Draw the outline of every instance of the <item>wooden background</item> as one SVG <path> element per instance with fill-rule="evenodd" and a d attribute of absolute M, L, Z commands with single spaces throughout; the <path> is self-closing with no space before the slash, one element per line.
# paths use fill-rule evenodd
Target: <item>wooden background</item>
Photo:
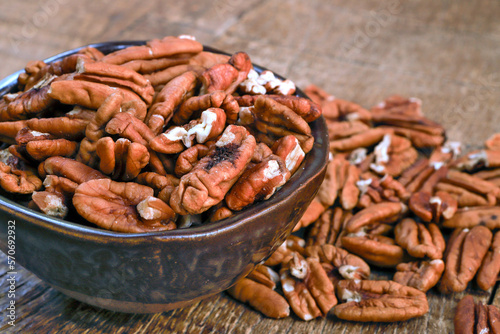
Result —
<path fill-rule="evenodd" d="M 114 40 L 149 39 L 168 35 L 191 34 L 203 43 L 229 52 L 246 51 L 253 61 L 293 80 L 301 88 L 313 82 L 338 97 L 352 100 L 368 108 L 393 93 L 422 98 L 424 114 L 446 126 L 449 139 L 462 141 L 468 149 L 480 146 L 492 133 L 500 131 L 500 0 L 458 1 L 447 0 L 341 1 L 256 0 L 174 1 L 167 0 L 93 1 L 45 0 L 14 1 L 0 0 L 0 78 L 22 68 L 30 60 L 46 58 L 62 51 L 91 43 Z M 7 324 L 6 311 L 7 304 L 6 257 L 0 254 L 0 331 L 27 333 L 150 333 L 159 332 L 192 333 L 453 333 L 453 314 L 456 303 L 464 294 L 442 296 L 435 292 L 429 292 L 430 311 L 426 316 L 403 323 L 385 324 L 364 324 L 341 321 L 332 316 L 307 322 L 291 317 L 281 320 L 267 319 L 223 293 L 186 308 L 154 315 L 120 314 L 93 308 L 66 297 L 18 266 L 16 307 L 17 319 L 14 329 Z M 500 298 L 495 291 L 481 292 L 471 284 L 467 291 L 484 302 L 500 306 Z"/>

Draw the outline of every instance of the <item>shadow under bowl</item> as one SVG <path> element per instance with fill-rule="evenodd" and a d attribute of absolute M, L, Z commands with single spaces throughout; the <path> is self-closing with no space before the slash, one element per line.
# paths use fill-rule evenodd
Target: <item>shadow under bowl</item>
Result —
<path fill-rule="evenodd" d="M 54 218 L 32 210 L 5 197 L 0 195 L 0 250 L 6 254 L 14 256 L 16 262 L 61 292 L 80 301 L 109 310 L 134 313 L 155 313 L 183 307 L 227 289 L 269 256 L 285 241 L 315 195 L 324 177 L 328 158 L 328 140 L 325 120 L 321 117 L 310 124 L 315 140 L 314 146 L 292 178 L 268 200 L 257 203 L 227 219 L 194 227 L 161 232 L 124 234 L 84 225 L 73 221 Z M 104 42 L 90 45 L 106 53 L 133 45 L 142 45 L 145 41 Z M 16 90 L 18 71 L 0 81 L 0 96 Z M 79 47 L 49 58 L 44 62 L 52 62 L 77 52 Z M 265 69 L 254 64 L 256 71 Z M 220 52 L 207 46 L 207 51 Z M 299 89 L 296 95 L 305 96 Z M 9 243 L 15 235 L 15 244 Z"/>

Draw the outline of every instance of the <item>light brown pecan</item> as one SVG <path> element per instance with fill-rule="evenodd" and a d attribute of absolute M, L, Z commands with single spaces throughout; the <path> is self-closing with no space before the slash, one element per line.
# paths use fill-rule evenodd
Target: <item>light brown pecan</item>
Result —
<path fill-rule="evenodd" d="M 446 268 L 439 287 L 440 291 L 444 293 L 459 292 L 465 290 L 468 284 L 474 277 L 480 266 L 482 261 L 486 254 L 490 246 L 492 238 L 492 233 L 488 228 L 479 225 L 470 229 L 456 229 L 449 239 L 445 255 Z"/>
<path fill-rule="evenodd" d="M 185 214 L 189 213 L 194 214 L 203 212 L 212 206 L 220 202 L 245 169 L 253 154 L 256 144 L 255 138 L 243 127 L 234 125 L 229 125 L 225 130 L 223 134 L 209 154 L 201 159 L 199 163 L 187 174 L 182 177 L 179 185 L 172 194 L 170 204 L 175 211 L 180 214 Z"/>
<path fill-rule="evenodd" d="M 283 264 L 288 262 L 292 259 L 294 251 L 299 254 L 304 255 L 304 248 L 306 244 L 304 239 L 294 235 L 287 236 L 287 238 L 265 262 L 265 265 L 270 266 L 274 266 L 279 264 Z"/>
<path fill-rule="evenodd" d="M 61 157 L 50 157 L 40 164 L 38 168 L 38 173 L 41 177 L 45 177 L 47 175 L 53 175 L 65 177 L 78 184 L 94 179 L 107 178 L 104 174 L 82 163 L 72 159 Z"/>
<path fill-rule="evenodd" d="M 325 177 L 318 191 L 317 196 L 319 202 L 323 204 L 325 208 L 333 205 L 337 197 L 338 193 L 344 185 L 346 172 L 349 165 L 344 156 L 340 155 L 335 155 L 328 163 Z"/>
<path fill-rule="evenodd" d="M 317 258 L 320 262 L 334 284 L 340 279 L 368 279 L 370 276 L 370 268 L 366 262 L 359 257 L 346 251 L 346 250 L 327 244 L 319 246 L 307 246 L 304 251 L 305 256 Z"/>
<path fill-rule="evenodd" d="M 442 226 L 449 228 L 471 228 L 477 225 L 483 225 L 492 230 L 500 227 L 500 207 L 496 206 L 489 206 L 485 207 L 478 207 L 464 208 L 458 209 L 454 215 L 449 219 L 443 221 Z"/>
<path fill-rule="evenodd" d="M 234 211 L 238 211 L 251 204 L 256 201 L 269 199 L 279 187 L 283 186 L 287 182 L 290 177 L 290 172 L 286 167 L 285 162 L 279 157 L 275 155 L 270 155 L 261 162 L 246 170 L 239 178 L 225 197 L 226 203 L 229 209 Z"/>
<path fill-rule="evenodd" d="M 340 202 L 344 210 L 352 210 L 357 205 L 360 191 L 357 185 L 360 175 L 360 170 L 356 166 L 349 164 L 347 170 L 345 177 L 345 181 L 343 185 L 342 190 L 340 197 Z"/>
<path fill-rule="evenodd" d="M 469 193 L 483 197 L 488 205 L 495 205 L 497 201 L 497 198 L 500 192 L 500 188 L 493 184 L 476 176 L 454 170 L 450 170 L 442 181 L 443 182 L 451 184 L 457 187 L 465 189 Z"/>
<path fill-rule="evenodd" d="M 151 172 L 144 172 L 139 174 L 135 180 L 137 183 L 148 186 L 154 189 L 156 195 L 167 186 L 175 186 L 179 184 L 179 179 L 172 175 L 161 175 L 157 173 Z"/>
<path fill-rule="evenodd" d="M 224 202 L 222 202 L 210 208 L 209 216 L 209 220 L 210 222 L 214 222 L 220 220 L 230 217 L 234 214 L 233 213 L 229 208 L 228 209 Z"/>
<path fill-rule="evenodd" d="M 203 144 L 197 144 L 189 148 L 188 148 L 180 153 L 176 161 L 175 170 L 175 175 L 179 177 L 190 172 L 199 161 L 202 158 L 207 155 L 211 148 Z"/>
<path fill-rule="evenodd" d="M 186 100 L 193 95 L 195 90 L 199 83 L 197 74 L 191 70 L 180 75 L 168 82 L 156 96 L 151 106 L 148 111 L 145 122 L 155 134 L 159 134 L 172 117 L 176 109 Z"/>
<path fill-rule="evenodd" d="M 293 175 L 298 168 L 305 157 L 305 154 L 300 145 L 297 138 L 292 135 L 288 135 L 279 139 L 272 147 L 272 152 L 281 158 L 285 163 L 287 168 L 290 172 Z M 264 142 L 260 144 L 265 145 Z"/>
<path fill-rule="evenodd" d="M 252 66 L 249 56 L 244 52 L 237 52 L 231 56 L 227 63 L 223 64 L 217 64 L 211 67 L 204 72 L 201 77 L 202 85 L 201 91 L 204 93 L 210 93 L 217 90 L 222 90 L 231 95 L 235 91 L 239 84 L 245 80 Z"/>
<path fill-rule="evenodd" d="M 308 246 L 330 244 L 334 246 L 346 221 L 352 216 L 352 212 L 345 211 L 339 207 L 329 208 L 314 222 L 308 234 L 306 241 Z"/>
<path fill-rule="evenodd" d="M 315 196 L 309 205 L 301 218 L 292 231 L 296 231 L 311 224 L 316 221 L 327 208 L 321 201 L 319 197 Z"/>
<path fill-rule="evenodd" d="M 487 290 L 494 286 L 498 278 L 500 271 L 500 233 L 496 232 L 491 243 L 490 248 L 487 253 L 483 260 L 482 264 L 477 273 L 476 278 L 477 285 L 483 290 Z"/>
<path fill-rule="evenodd" d="M 467 295 L 458 302 L 455 312 L 454 323 L 455 334 L 483 333 L 500 333 L 500 312 L 496 306 L 492 305 L 484 305 L 480 302 L 476 304 L 472 296 L 471 295 Z"/>
<path fill-rule="evenodd" d="M 446 246 L 445 241 L 438 226 L 431 223 L 426 226 L 422 223 L 418 223 L 414 220 L 410 218 L 406 218 L 397 224 L 394 231 L 396 243 L 402 247 L 412 256 L 418 258 L 427 257 L 431 259 L 441 259 Z"/>
<path fill-rule="evenodd" d="M 18 169 L 0 161 L 0 187 L 4 190 L 10 193 L 25 194 L 30 194 L 38 190 L 42 187 L 42 181 L 38 177 L 38 176 L 29 170 L 24 170 Z"/>
<path fill-rule="evenodd" d="M 247 303 L 255 309 L 268 317 L 277 319 L 289 316 L 290 312 L 290 307 L 285 298 L 269 287 L 250 278 L 243 278 L 230 288 L 227 291 L 232 297 L 241 302 Z"/>
<path fill-rule="evenodd" d="M 347 138 L 360 133 L 367 131 L 370 127 L 363 122 L 358 120 L 352 121 L 331 121 L 327 123 L 328 132 L 330 141 L 339 139 L 343 138 Z"/>
<path fill-rule="evenodd" d="M 361 133 L 355 134 L 349 137 L 336 140 L 330 141 L 329 147 L 331 152 L 347 152 L 352 151 L 358 148 L 365 147 L 369 147 L 381 141 L 386 134 L 392 131 L 380 128 L 371 128 Z"/>
<path fill-rule="evenodd" d="M 35 160 L 40 161 L 45 160 L 46 158 L 54 156 L 71 157 L 75 155 L 78 149 L 78 143 L 64 139 L 49 139 L 47 140 L 37 140 L 28 142 L 25 147 L 26 151 L 29 156 Z"/>
<path fill-rule="evenodd" d="M 489 168 L 496 168 L 500 167 L 500 151 L 498 150 L 485 149 L 481 150 L 473 151 L 467 154 L 456 160 L 452 165 L 461 170 L 474 171 L 484 167 Z"/>
<path fill-rule="evenodd" d="M 211 108 L 220 108 L 224 110 L 226 114 L 227 123 L 233 124 L 236 122 L 239 111 L 239 106 L 234 97 L 233 96 L 222 91 L 215 91 L 211 93 L 199 96 L 194 96 L 189 98 L 182 103 L 174 113 L 172 120 L 176 125 L 181 125 L 186 123 L 191 119 L 200 117 L 202 111 Z"/>
<path fill-rule="evenodd" d="M 402 203 L 382 202 L 384 203 L 375 204 L 356 213 L 346 224 L 346 231 L 349 233 L 355 233 L 364 229 L 373 230 L 377 225 L 384 224 L 388 224 L 393 223 L 399 219 L 407 210 L 406 206 Z"/>
<path fill-rule="evenodd" d="M 90 222 L 106 229 L 122 232 L 143 232 L 169 230 L 175 228 L 175 213 L 169 208 L 167 204 L 153 197 L 154 193 L 153 189 L 133 182 L 118 182 L 107 179 L 97 179 L 85 182 L 79 185 L 76 189 L 73 198 L 73 204 L 79 214 Z"/>
<path fill-rule="evenodd" d="M 347 234 L 341 238 L 342 243 L 342 247 L 350 252 L 359 256 L 369 263 L 381 267 L 394 267 L 403 262 L 405 255 L 404 250 L 396 244 L 394 240 L 388 237 L 381 235 L 374 235 L 359 233 L 358 235 L 352 234 Z"/>
<path fill-rule="evenodd" d="M 279 274 L 272 269 L 268 266 L 262 264 L 258 264 L 246 277 L 264 285 L 274 290 L 276 288 L 276 284 L 280 282 Z"/>
<path fill-rule="evenodd" d="M 156 136 L 147 125 L 139 119 L 132 114 L 128 112 L 119 112 L 113 116 L 105 126 L 105 132 L 112 135 L 118 135 L 123 138 L 129 139 L 130 141 L 138 143 L 147 146 L 150 141 Z"/>
<path fill-rule="evenodd" d="M 334 287 L 327 274 L 320 263 L 317 258 L 309 258 L 305 259 L 297 253 L 294 253 L 292 259 L 280 269 L 280 275 L 283 292 L 293 311 L 297 316 L 303 320 L 308 321 L 320 316 L 324 316 L 329 312 L 331 308 L 337 304 Z"/>
<path fill-rule="evenodd" d="M 367 322 L 388 322 L 403 321 L 426 314 L 429 308 L 426 294 L 414 288 L 402 285 L 392 281 L 347 280 L 343 280 L 338 283 L 337 288 L 337 294 L 340 300 L 344 302 L 338 305 L 334 308 L 334 312 L 337 317 L 345 320 Z"/>
<path fill-rule="evenodd" d="M 426 260 L 398 264 L 396 267 L 396 272 L 394 275 L 393 280 L 401 284 L 415 288 L 423 292 L 426 292 L 437 284 L 444 270 L 445 266 L 444 262 L 440 259 L 435 259 L 430 261 L 424 261 Z"/>

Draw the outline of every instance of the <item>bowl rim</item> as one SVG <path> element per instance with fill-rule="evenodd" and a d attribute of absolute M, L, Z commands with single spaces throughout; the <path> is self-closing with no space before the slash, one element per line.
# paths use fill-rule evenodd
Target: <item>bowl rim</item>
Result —
<path fill-rule="evenodd" d="M 302 187 L 311 179 L 325 169 L 328 161 L 328 139 L 324 117 L 321 116 L 316 120 L 308 124 L 323 131 L 313 132 L 314 140 L 314 145 L 298 169 L 287 183 L 273 194 L 270 199 L 257 202 L 227 218 L 214 222 L 208 222 L 201 225 L 164 231 L 155 231 L 135 233 L 127 233 L 108 230 L 98 227 L 83 225 L 79 223 L 50 216 L 31 209 L 0 194 L 0 211 L 7 211 L 14 217 L 22 219 L 40 227 L 64 234 L 70 234 L 74 236 L 97 241 L 127 240 L 131 242 L 139 242 L 152 239 L 188 239 L 227 232 L 245 224 L 249 220 L 263 214 L 282 201 L 288 196 L 283 190 L 296 186 L 295 192 Z M 54 62 L 88 47 L 93 47 L 100 50 L 110 48 L 114 51 L 128 47 L 146 44 L 147 40 L 125 40 L 94 43 L 82 46 L 59 53 L 43 60 L 46 63 Z M 0 80 L 0 97 L 13 91 L 17 84 L 17 78 L 25 69 L 21 69 Z M 209 46 L 203 45 L 203 51 L 208 51 L 230 55 L 228 53 Z M 255 70 L 260 72 L 268 69 L 265 67 L 252 63 Z M 308 98 L 306 94 L 297 87 L 295 95 Z M 303 168 L 309 165 L 317 166 L 317 168 Z M 284 80 L 284 77 L 272 71 L 279 78 Z M 310 160 L 319 157 L 322 161 Z"/>

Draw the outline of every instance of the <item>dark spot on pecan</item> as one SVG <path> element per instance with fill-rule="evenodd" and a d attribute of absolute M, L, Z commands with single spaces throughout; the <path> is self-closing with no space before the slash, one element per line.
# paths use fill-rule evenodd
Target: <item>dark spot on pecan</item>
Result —
<path fill-rule="evenodd" d="M 496 215 L 492 215 L 491 218 L 493 220 L 497 220 L 498 218 L 498 216 Z"/>
<path fill-rule="evenodd" d="M 210 160 L 204 167 L 205 170 L 208 171 L 218 164 L 224 161 L 228 161 L 234 164 L 234 162 L 238 156 L 238 150 L 239 146 L 233 143 L 229 144 L 221 147 L 217 146 L 210 156 Z"/>

